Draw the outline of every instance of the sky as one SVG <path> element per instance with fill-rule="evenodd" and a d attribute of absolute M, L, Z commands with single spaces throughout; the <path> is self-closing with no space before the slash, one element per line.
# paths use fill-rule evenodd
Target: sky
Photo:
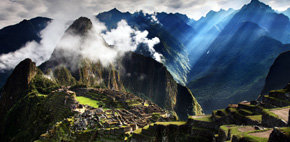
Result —
<path fill-rule="evenodd" d="M 127 11 L 132 12 L 142 10 L 147 13 L 160 12 L 160 11 L 167 12 L 177 12 L 185 14 L 191 18 L 196 19 L 196 20 L 203 16 L 205 16 L 208 11 L 213 10 L 217 11 L 220 9 L 226 9 L 230 8 L 239 9 L 245 4 L 249 3 L 251 0 L 0 0 L 0 29 L 8 25 L 16 24 L 24 19 L 28 19 L 39 16 L 49 17 L 55 19 L 69 19 L 76 18 L 80 16 L 95 15 L 101 12 L 116 8 L 123 12 Z M 269 5 L 274 9 L 280 11 L 285 10 L 290 7 L 290 0 L 259 0 Z"/>

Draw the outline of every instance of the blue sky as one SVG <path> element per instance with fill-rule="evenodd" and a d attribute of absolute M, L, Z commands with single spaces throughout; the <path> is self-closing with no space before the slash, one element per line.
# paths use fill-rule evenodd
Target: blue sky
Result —
<path fill-rule="evenodd" d="M 244 5 L 250 2 L 250 0 L 106 0 L 108 1 L 100 0 L 0 0 L 0 28 L 9 25 L 17 23 L 23 19 L 27 19 L 32 18 L 38 16 L 44 16 L 54 18 L 74 18 L 78 16 L 85 16 L 91 14 L 96 14 L 100 12 L 109 10 L 115 7 L 122 11 L 127 11 L 134 12 L 140 10 L 150 13 L 163 11 L 168 12 L 177 12 L 185 14 L 194 19 L 198 19 L 202 16 L 206 15 L 207 11 L 214 10 L 216 11 L 222 8 L 225 9 L 231 8 L 238 9 Z M 290 7 L 290 0 L 259 0 L 271 6 L 273 9 L 281 11 L 285 10 Z"/>

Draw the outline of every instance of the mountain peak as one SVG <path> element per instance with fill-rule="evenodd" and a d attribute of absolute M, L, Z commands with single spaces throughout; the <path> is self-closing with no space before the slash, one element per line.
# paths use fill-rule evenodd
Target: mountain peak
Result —
<path fill-rule="evenodd" d="M 245 10 L 249 12 L 257 11 L 264 12 L 273 12 L 273 9 L 268 5 L 264 3 L 259 1 L 260 0 L 252 0 L 250 3 L 244 6 L 243 6 L 242 10 Z"/>
<path fill-rule="evenodd" d="M 109 11 L 111 13 L 123 13 L 116 8 L 114 8 Z"/>
<path fill-rule="evenodd" d="M 264 7 L 271 8 L 269 6 L 264 3 L 259 1 L 260 0 L 252 0 L 247 6 L 258 8 L 260 7 Z"/>
<path fill-rule="evenodd" d="M 289 19 L 290 17 L 290 8 L 289 8 L 281 13 L 285 14 L 284 15 L 288 16 Z"/>
<path fill-rule="evenodd" d="M 79 18 L 73 22 L 73 24 L 69 27 L 67 31 L 73 32 L 73 34 L 83 35 L 87 33 L 92 27 L 93 25 L 90 19 L 86 17 L 81 17 Z"/>
<path fill-rule="evenodd" d="M 255 4 L 261 3 L 259 0 L 251 0 L 250 4 L 251 3 L 257 3 Z"/>
<path fill-rule="evenodd" d="M 17 65 L 4 86 L 1 91 L 0 110 L 0 115 L 2 116 L 21 98 L 26 94 L 24 92 L 27 90 L 30 83 L 32 79 L 36 74 L 37 72 L 37 68 L 34 62 L 31 61 L 33 60 L 26 58 L 28 59 L 26 59 L 22 61 Z M 1 119 L 0 117 L 0 121 L 1 123 Z"/>

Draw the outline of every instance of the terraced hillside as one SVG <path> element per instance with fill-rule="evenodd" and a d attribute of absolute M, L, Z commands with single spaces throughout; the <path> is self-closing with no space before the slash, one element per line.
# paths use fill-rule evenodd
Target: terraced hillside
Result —
<path fill-rule="evenodd" d="M 61 85 L 55 80 L 49 78 L 39 70 L 31 60 L 27 59 L 18 65 L 2 91 L 1 102 L 1 109 L 0 134 L 0 141 L 34 141 L 39 139 L 39 141 L 76 141 L 97 140 L 106 141 L 110 140 L 117 141 L 124 141 L 128 133 L 157 121 L 168 121 L 177 120 L 174 114 L 159 107 L 150 101 L 144 100 L 131 93 L 105 88 L 89 88 L 84 85 L 77 85 L 71 86 Z M 20 90 L 12 89 L 14 85 L 18 85 Z M 22 76 L 22 81 L 14 78 L 18 76 Z"/>
<path fill-rule="evenodd" d="M 282 142 L 286 142 L 290 140 L 289 114 L 290 110 L 290 83 L 285 89 L 272 91 L 267 95 L 263 97 L 261 101 L 242 102 L 238 104 L 230 104 L 227 108 L 213 111 L 211 115 L 190 116 L 186 122 L 158 122 L 147 126 L 134 132 L 130 138 L 131 141 L 203 141 L 216 141 L 221 142 L 225 141 L 242 142 L 265 142 L 269 141 Z"/>

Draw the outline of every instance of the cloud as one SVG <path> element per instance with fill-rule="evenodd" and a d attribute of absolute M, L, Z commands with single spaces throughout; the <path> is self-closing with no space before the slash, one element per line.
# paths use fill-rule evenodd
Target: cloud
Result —
<path fill-rule="evenodd" d="M 53 54 L 56 56 L 65 57 L 69 59 L 71 68 L 77 67 L 80 60 L 80 58 L 84 58 L 89 59 L 94 62 L 101 62 L 105 66 L 107 66 L 114 63 L 116 59 L 123 56 L 126 52 L 131 51 L 135 51 L 139 44 L 146 44 L 147 49 L 155 60 L 162 62 L 163 56 L 155 51 L 154 45 L 159 43 L 159 39 L 156 37 L 151 39 L 147 39 L 148 31 L 143 31 L 143 32 L 133 29 L 123 20 L 119 22 L 117 28 L 107 32 L 103 33 L 102 32 L 107 30 L 104 24 L 98 21 L 96 18 L 92 17 L 93 28 L 91 29 L 85 37 L 78 35 L 72 34 L 69 32 L 64 33 L 68 26 L 72 23 L 60 20 L 55 20 L 51 23 L 41 33 L 42 41 L 38 43 L 34 41 L 28 42 L 25 46 L 14 52 L 6 54 L 0 56 L 0 71 L 4 71 L 6 70 L 13 69 L 18 63 L 26 58 L 30 58 L 39 65 L 49 59 L 54 49 L 59 50 Z"/>
<path fill-rule="evenodd" d="M 153 47 L 160 42 L 159 38 L 156 37 L 148 40 L 147 35 L 150 33 L 147 31 L 140 31 L 133 29 L 127 24 L 125 20 L 121 20 L 117 25 L 119 26 L 117 28 L 103 34 L 102 35 L 108 44 L 112 45 L 119 51 L 117 52 L 123 53 L 129 51 L 135 51 L 140 44 L 144 44 L 147 45 L 142 48 L 147 48 L 147 49 L 155 60 L 159 62 L 163 62 L 162 61 L 163 56 L 159 53 L 157 53 Z"/>
<path fill-rule="evenodd" d="M 61 40 L 56 47 L 57 52 L 55 52 L 53 56 L 58 57 L 64 57 L 70 61 L 66 64 L 64 64 L 74 70 L 79 66 L 80 59 L 88 59 L 94 62 L 100 62 L 103 66 L 107 66 L 113 64 L 127 52 L 136 50 L 139 44 L 145 44 L 147 48 L 146 50 L 151 53 L 153 58 L 158 61 L 162 63 L 163 56 L 155 51 L 153 47 L 155 44 L 159 43 L 159 39 L 155 37 L 156 38 L 149 39 L 147 38 L 148 32 L 143 30 L 143 32 L 133 29 L 128 25 L 126 21 L 122 20 L 117 24 L 117 28 L 112 30 L 108 31 L 107 30 L 103 23 L 94 18 L 93 27 L 89 32 L 89 33 L 84 36 L 77 35 L 70 32 L 67 32 Z"/>
<path fill-rule="evenodd" d="M 163 11 L 164 12 L 179 12 L 187 15 L 192 18 L 198 19 L 202 16 L 205 16 L 208 11 L 213 10 L 226 9 L 230 8 L 239 9 L 245 4 L 250 2 L 250 0 L 145 0 L 112 0 L 108 1 L 98 0 L 81 0 L 83 1 L 75 0 L 0 0 L 0 27 L 2 27 L 16 23 L 20 21 L 25 18 L 32 18 L 38 16 L 44 16 L 56 19 L 57 18 L 66 18 L 74 19 L 80 16 L 90 15 L 109 10 L 116 7 L 122 11 L 128 11 L 133 12 L 137 11 L 142 10 L 147 13 L 151 13 Z M 260 0 L 270 5 L 275 9 L 280 10 L 284 10 L 290 7 L 290 0 Z M 65 17 L 62 15 L 66 15 Z"/>
<path fill-rule="evenodd" d="M 25 46 L 14 52 L 13 52 L 6 54 L 0 55 L 0 71 L 2 71 L 12 69 L 21 61 L 25 59 L 25 58 L 29 58 L 36 62 L 37 64 L 38 65 L 49 59 L 50 56 L 59 40 L 61 39 L 61 37 L 68 25 L 68 23 L 64 23 L 64 21 L 53 21 L 52 23 L 48 24 L 48 26 L 42 31 L 41 32 L 41 36 L 42 40 L 38 43 L 34 41 L 28 42 Z"/>
<path fill-rule="evenodd" d="M 290 1 L 288 0 L 260 0 L 268 4 L 274 8 L 274 9 L 279 11 L 283 11 L 289 8 L 290 8 Z"/>
<path fill-rule="evenodd" d="M 18 62 L 27 57 L 31 58 L 39 64 L 48 59 L 51 53 L 69 24 L 75 19 L 81 16 L 91 17 L 96 14 L 111 9 L 115 7 L 122 11 L 128 11 L 133 12 L 141 10 L 148 13 L 161 12 L 159 11 L 172 12 L 178 12 L 186 14 L 191 17 L 197 19 L 200 17 L 205 15 L 208 11 L 213 10 L 232 8 L 238 9 L 251 0 L 230 0 L 232 1 L 224 0 L 149 0 L 145 1 L 127 0 L 122 1 L 116 0 L 112 0 L 109 2 L 98 0 L 82 0 L 81 2 L 77 0 L 11 0 L 0 0 L 0 27 L 2 27 L 16 23 L 26 18 L 32 18 L 38 16 L 50 17 L 55 19 L 46 29 L 41 32 L 42 41 L 39 43 L 33 41 L 25 44 L 26 46 L 15 52 L 3 55 L 0 56 L 0 69 L 6 69 L 13 68 Z M 159 38 L 147 39 L 148 32 L 146 31 L 141 32 L 132 29 L 123 22 L 120 22 L 117 30 L 114 30 L 103 35 L 107 42 L 117 47 L 119 51 L 128 50 L 130 51 L 136 49 L 136 46 L 142 42 L 146 44 L 145 49 L 146 47 L 156 61 L 162 62 L 162 54 L 157 53 L 152 46 L 159 42 Z M 290 5 L 290 0 L 260 0 L 270 5 L 275 9 L 282 10 L 288 8 Z M 105 52 L 111 49 L 99 48 Z M 87 52 L 89 57 L 93 56 L 92 52 Z M 109 52 L 114 56 L 119 53 Z M 131 40 L 124 40 L 130 36 Z M 97 26 L 94 28 L 102 28 L 102 26 Z M 99 57 L 106 58 L 100 54 Z M 90 51 L 90 47 L 86 50 Z M 124 32 L 119 32 L 123 30 Z"/>

